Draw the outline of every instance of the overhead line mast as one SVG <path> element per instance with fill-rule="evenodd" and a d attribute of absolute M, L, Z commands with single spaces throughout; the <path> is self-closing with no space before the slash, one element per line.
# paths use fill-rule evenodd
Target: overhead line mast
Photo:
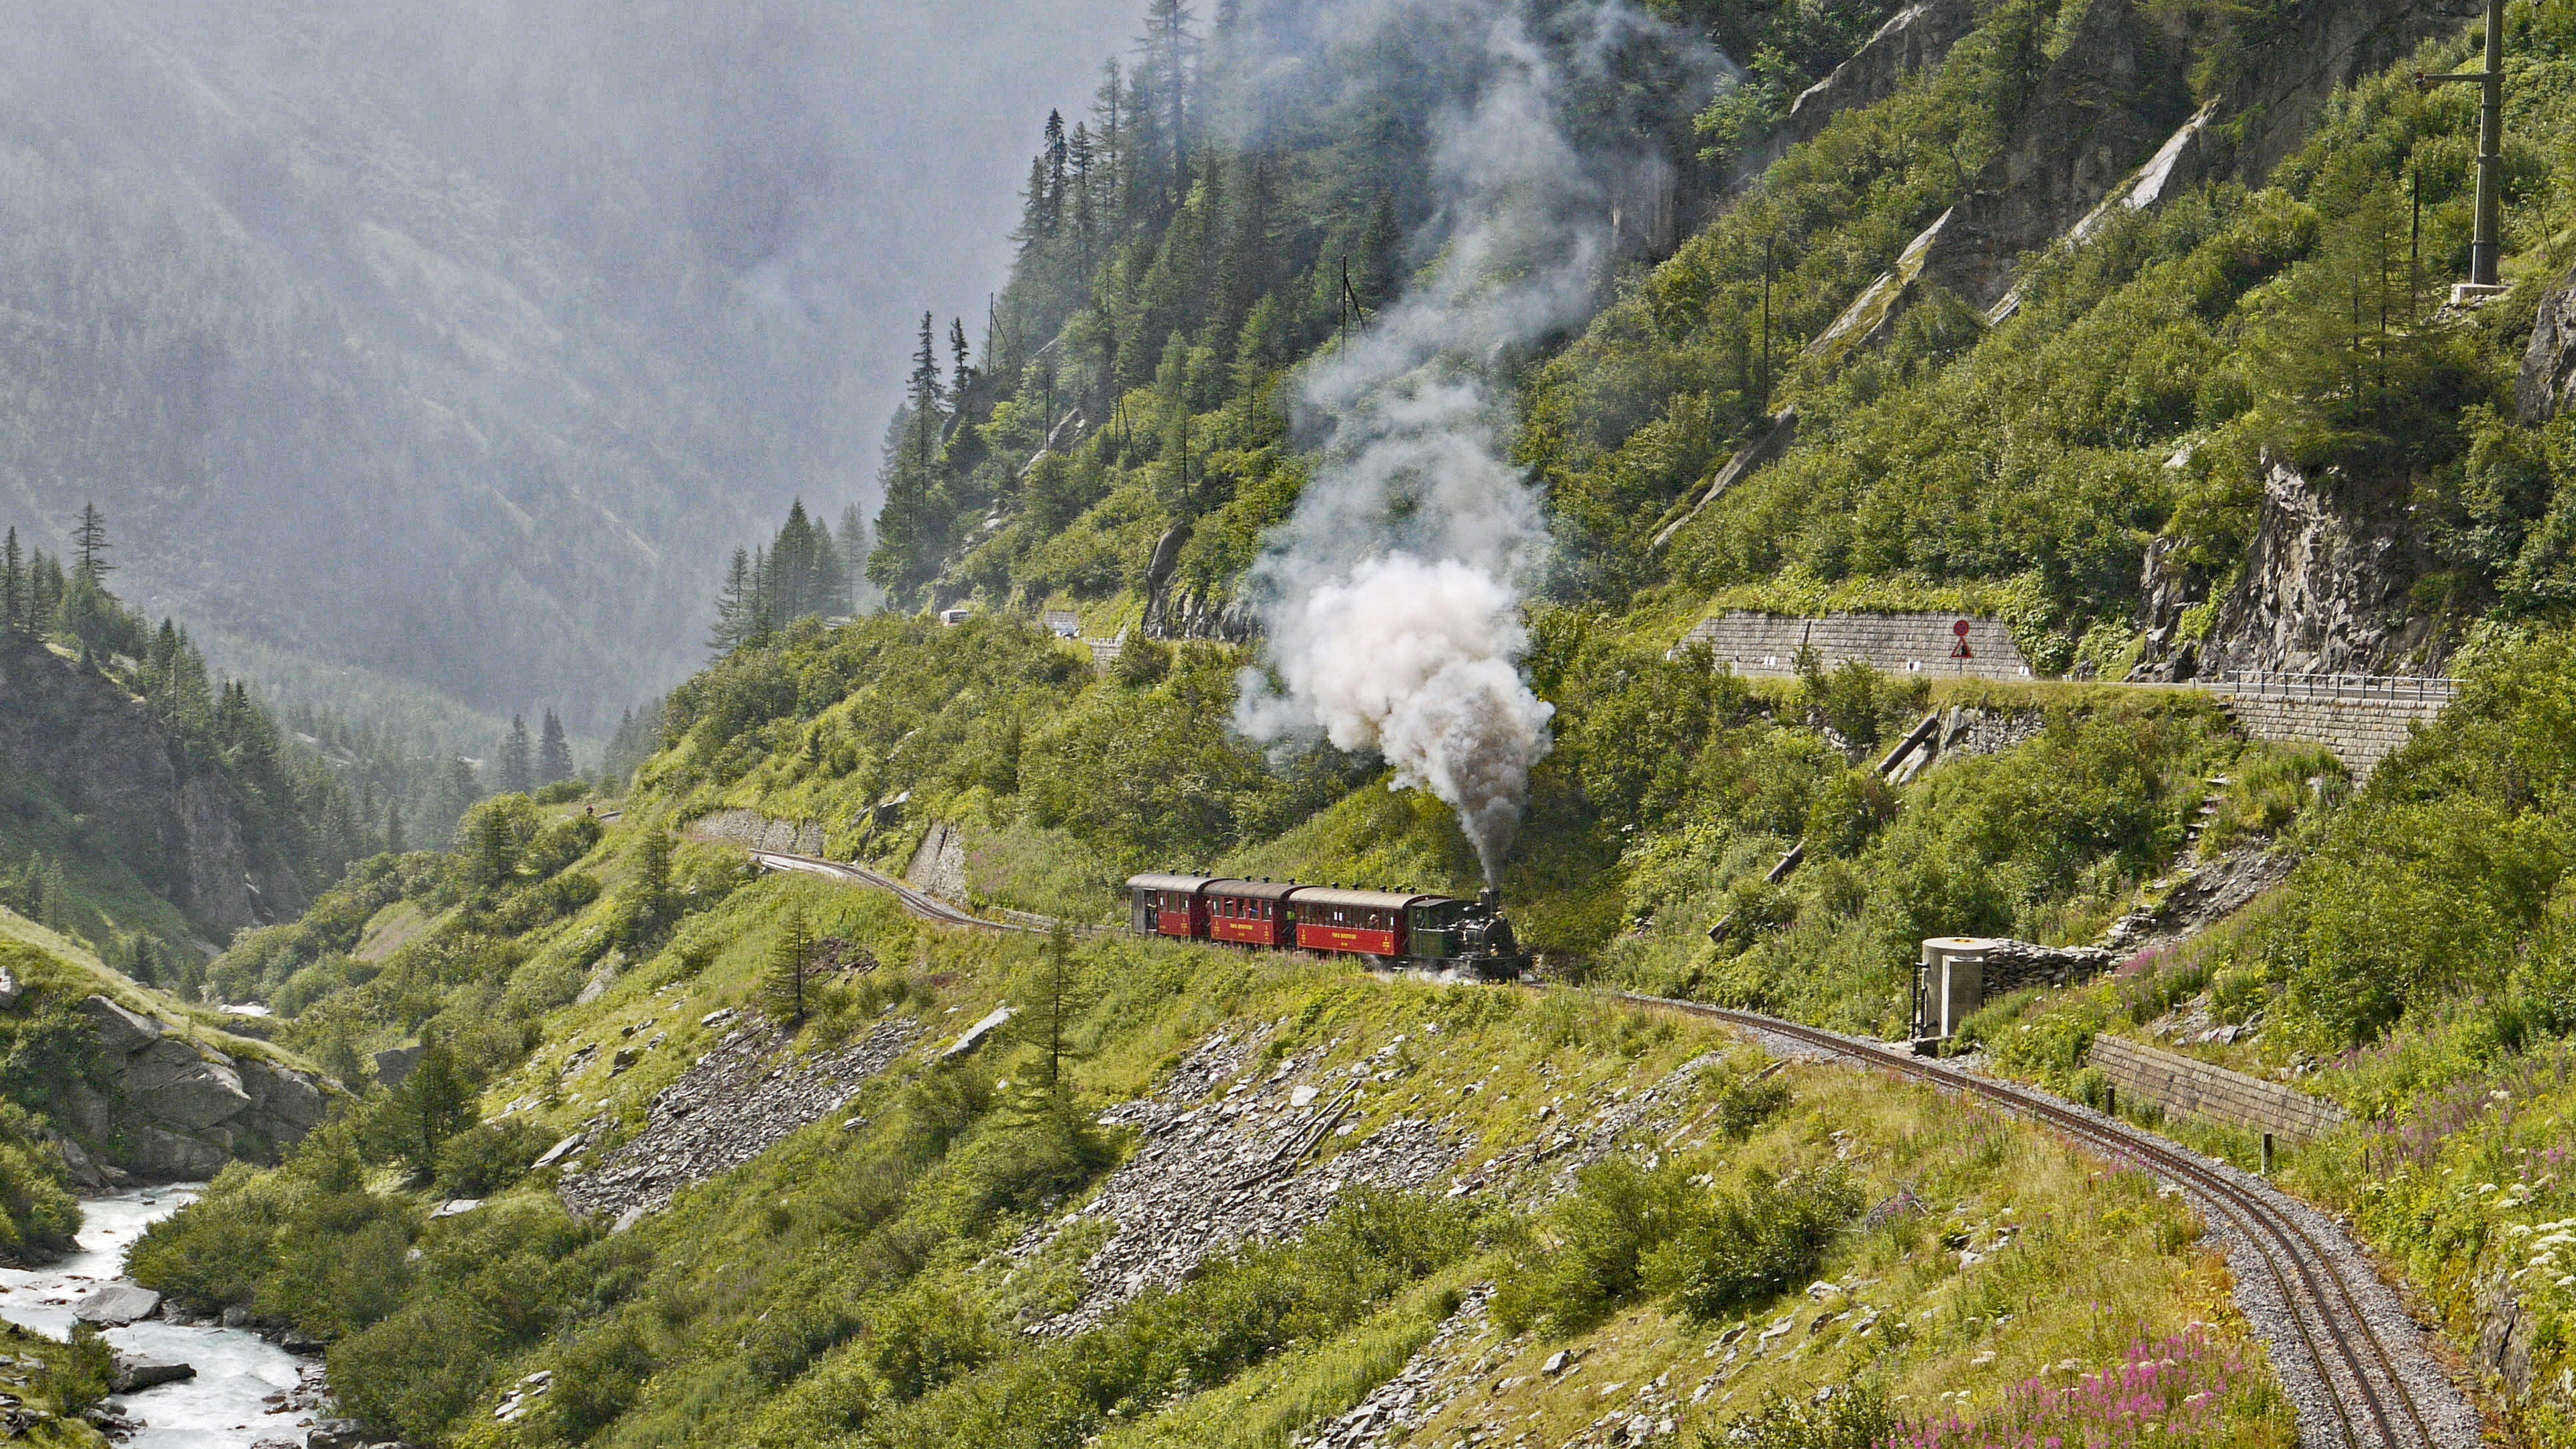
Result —
<path fill-rule="evenodd" d="M 2483 70 L 2435 75 L 2417 73 L 2418 88 L 2427 90 L 2439 84 L 2473 82 L 2480 85 L 2482 94 L 2476 181 L 2475 210 L 2469 281 L 2454 289 L 2454 303 L 2479 299 L 2502 291 L 2499 279 L 2502 166 L 2500 153 L 2502 120 L 2504 0 L 2487 0 Z"/>

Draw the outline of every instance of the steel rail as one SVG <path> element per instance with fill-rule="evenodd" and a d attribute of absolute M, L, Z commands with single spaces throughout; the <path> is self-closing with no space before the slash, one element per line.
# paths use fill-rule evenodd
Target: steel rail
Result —
<path fill-rule="evenodd" d="M 983 918 L 864 865 L 751 847 L 747 852 L 755 862 L 773 870 L 787 870 L 831 878 L 883 890 L 895 895 L 908 914 L 938 924 L 1011 933 L 1043 934 L 1037 927 Z"/>
<path fill-rule="evenodd" d="M 2331 1259 L 2304 1227 L 2248 1190 L 2162 1140 L 2099 1120 L 2030 1089 L 1941 1068 L 1908 1055 L 1780 1019 L 1682 1000 L 1619 992 L 1620 999 L 1720 1020 L 1751 1031 L 1778 1036 L 1943 1087 L 1975 1093 L 2012 1110 L 2031 1115 L 2095 1145 L 2139 1159 L 2213 1205 L 2239 1227 L 2268 1270 L 2352 1449 L 2367 1449 L 2353 1412 L 2352 1397 L 2376 1429 L 2378 1443 L 2396 1449 L 2412 1441 L 2437 1449 L 2441 1442 L 2434 1437 L 2386 1348 Z M 2355 1329 L 2412 1431 L 2412 1440 L 2402 1439 L 2386 1403 L 2353 1341 Z M 2312 1314 L 2334 1348 L 2353 1392 L 2347 1393 L 2308 1320 Z M 2332 1298 L 2318 1282 L 2320 1274 L 2334 1285 Z M 2292 1292 L 2293 1275 L 2307 1292 Z"/>

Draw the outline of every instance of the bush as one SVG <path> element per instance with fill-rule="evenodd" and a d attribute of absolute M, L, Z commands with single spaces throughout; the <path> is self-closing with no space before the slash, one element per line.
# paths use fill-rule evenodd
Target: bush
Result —
<path fill-rule="evenodd" d="M 890 1394 L 898 1400 L 913 1400 L 986 1363 L 1000 1351 L 1002 1340 L 980 1308 L 957 1293 L 933 1285 L 914 1284 L 875 1310 L 870 1327 L 869 1361 L 882 1377 Z"/>
<path fill-rule="evenodd" d="M 1859 1209 L 1859 1195 L 1847 1177 L 1835 1168 L 1776 1181 L 1757 1175 L 1709 1203 L 1690 1226 L 1649 1252 L 1643 1269 L 1646 1282 L 1694 1320 L 1706 1323 L 1800 1285 L 1812 1276 L 1834 1236 Z"/>
<path fill-rule="evenodd" d="M 536 1157 L 551 1143 L 551 1134 L 529 1121 L 483 1123 L 452 1136 L 437 1151 L 436 1182 L 440 1193 L 450 1197 L 481 1198 L 494 1195 L 521 1180 Z"/>
<path fill-rule="evenodd" d="M 1674 1164 L 1650 1172 L 1621 1157 L 1611 1157 L 1580 1171 L 1575 1191 L 1560 1201 L 1537 1231 L 1548 1249 L 1532 1269 L 1506 1278 L 1491 1306 L 1496 1321 L 1512 1334 L 1534 1326 L 1559 1335 L 1580 1332 L 1606 1319 L 1644 1285 L 1648 1255 L 1692 1226 L 1699 1213 L 1698 1193 Z"/>
<path fill-rule="evenodd" d="M 1702 1449 L 1875 1449 L 1892 1442 L 1903 1426 L 1880 1388 L 1868 1383 L 1833 1392 L 1821 1402 L 1768 1391 L 1759 1406 L 1733 1417 L 1722 1429 L 1701 1429 L 1694 1442 Z"/>

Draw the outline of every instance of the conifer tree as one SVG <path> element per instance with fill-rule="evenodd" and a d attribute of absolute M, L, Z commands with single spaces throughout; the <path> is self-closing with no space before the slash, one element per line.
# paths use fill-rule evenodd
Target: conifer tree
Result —
<path fill-rule="evenodd" d="M 772 1015 L 792 1025 L 802 1025 L 811 1004 L 815 943 L 802 903 L 791 904 L 782 923 L 778 940 L 773 944 L 763 985 L 765 1004 Z"/>
<path fill-rule="evenodd" d="M 0 630 L 22 633 L 32 633 L 30 586 L 16 529 L 12 527 L 7 530 L 4 544 L 0 544 Z"/>
<path fill-rule="evenodd" d="M 1090 1005 L 1088 984 L 1066 928 L 1059 924 L 1051 931 L 1043 959 L 1024 973 L 1017 995 L 1023 1004 L 1011 1023 L 1014 1035 L 1034 1052 L 1037 1062 L 1037 1081 L 1051 1097 L 1060 1097 L 1065 1089 L 1064 1070 L 1075 1055 L 1069 1031 Z"/>
<path fill-rule="evenodd" d="M 390 854 L 402 854 L 406 852 L 401 806 L 399 801 L 387 801 L 384 835 L 385 851 Z"/>
<path fill-rule="evenodd" d="M 576 771 L 564 726 L 555 711 L 549 709 L 544 713 L 537 762 L 537 784 L 549 785 L 574 778 Z"/>
<path fill-rule="evenodd" d="M 523 717 L 514 716 L 501 752 L 499 789 L 503 793 L 524 794 L 532 788 L 533 761 L 530 734 Z"/>
<path fill-rule="evenodd" d="M 718 659 L 730 653 L 751 637 L 751 611 L 755 599 L 748 549 L 737 546 L 717 601 L 717 620 L 709 640 L 709 649 Z"/>
<path fill-rule="evenodd" d="M 103 513 L 92 503 L 84 502 L 73 532 L 73 541 L 76 552 L 76 576 L 95 584 L 116 567 L 107 560 L 109 540 Z"/>

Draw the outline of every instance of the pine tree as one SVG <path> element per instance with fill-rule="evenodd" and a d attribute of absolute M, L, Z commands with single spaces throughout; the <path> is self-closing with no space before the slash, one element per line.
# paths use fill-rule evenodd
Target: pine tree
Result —
<path fill-rule="evenodd" d="M 717 604 L 717 620 L 709 641 L 709 648 L 716 658 L 721 658 L 742 645 L 752 635 L 751 618 L 753 587 L 748 550 L 738 546 L 735 550 Z"/>
<path fill-rule="evenodd" d="M 382 1120 L 390 1138 L 384 1145 L 391 1155 L 405 1164 L 415 1181 L 425 1181 L 434 1176 L 439 1150 L 451 1136 L 474 1124 L 476 1088 L 463 1064 L 444 1042 L 428 1041 L 412 1071 L 392 1091 Z"/>
<path fill-rule="evenodd" d="M 75 573 L 78 577 L 95 584 L 116 567 L 106 559 L 109 540 L 103 513 L 92 503 L 85 502 L 75 525 L 73 540 L 77 558 Z"/>
<path fill-rule="evenodd" d="M 764 999 L 770 1014 L 792 1025 L 802 1025 L 811 1003 L 815 942 L 802 904 L 791 904 L 782 924 L 779 937 L 773 945 L 764 982 Z"/>
<path fill-rule="evenodd" d="M 33 633 L 30 585 L 16 529 L 12 527 L 6 531 L 5 544 L 0 544 L 0 630 L 22 633 Z"/>
<path fill-rule="evenodd" d="M 401 807 L 399 801 L 387 801 L 384 833 L 385 849 L 387 853 L 397 855 L 405 853 L 406 847 L 404 836 Z"/>
<path fill-rule="evenodd" d="M 500 792 L 524 794 L 532 788 L 533 761 L 530 734 L 523 717 L 514 716 L 500 755 Z"/>
<path fill-rule="evenodd" d="M 576 770 L 565 729 L 557 713 L 549 708 L 544 714 L 537 762 L 538 784 L 549 785 L 574 778 Z"/>
<path fill-rule="evenodd" d="M 953 410 L 957 418 L 963 419 L 967 405 L 967 395 L 976 378 L 976 373 L 969 363 L 970 349 L 961 318 L 952 317 L 949 344 L 953 357 L 953 381 L 950 392 Z"/>

